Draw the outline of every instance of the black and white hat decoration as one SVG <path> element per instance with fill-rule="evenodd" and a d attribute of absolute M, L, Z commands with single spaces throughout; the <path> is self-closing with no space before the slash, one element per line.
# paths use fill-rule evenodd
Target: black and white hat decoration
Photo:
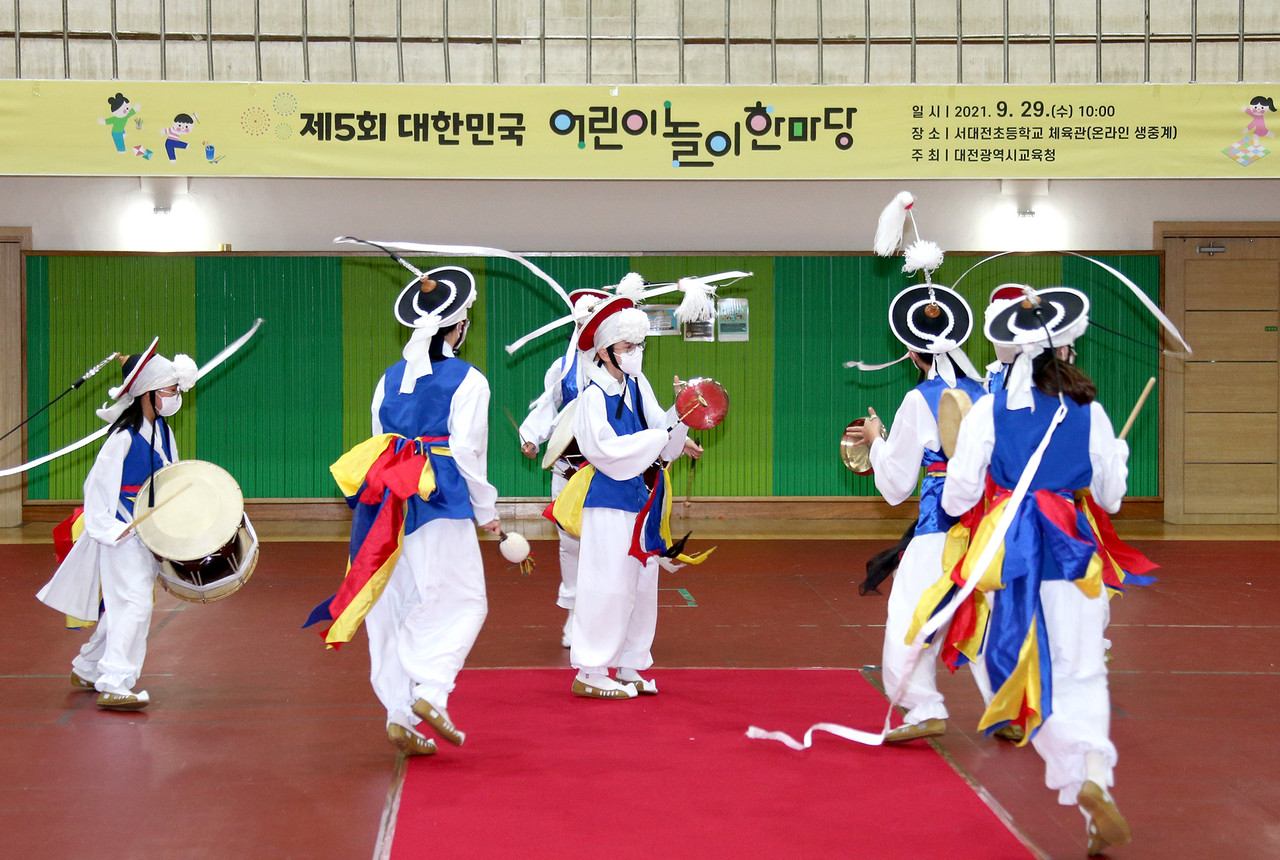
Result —
<path fill-rule="evenodd" d="M 941 376 L 950 388 L 956 386 L 957 368 L 971 378 L 979 378 L 976 370 L 961 347 L 972 332 L 973 315 L 966 301 L 955 291 L 932 282 L 932 274 L 944 261 L 943 251 L 934 243 L 920 239 L 913 212 L 914 198 L 908 191 L 899 193 L 881 213 L 873 246 L 879 256 L 891 256 L 901 247 L 905 222 L 910 219 L 916 240 L 905 249 L 903 271 L 909 273 L 922 272 L 925 283 L 906 287 L 895 296 L 889 307 L 889 323 L 894 336 L 913 352 L 934 355 L 929 375 Z M 859 361 L 845 362 L 845 366 L 866 370 L 883 369 L 906 359 L 906 354 L 892 362 L 872 365 Z"/>
<path fill-rule="evenodd" d="M 995 346 L 1016 348 L 1018 352 L 1007 377 L 1005 387 L 1008 392 L 1007 408 L 1011 409 L 1034 408 L 1032 393 L 1032 360 L 1042 352 L 1073 344 L 1088 328 L 1089 298 L 1082 292 L 1071 287 L 1058 286 L 1036 290 L 1026 288 L 1022 299 L 1005 299 L 986 319 L 984 329 L 986 336 Z"/>
<path fill-rule="evenodd" d="M 913 352 L 930 354 L 934 357 L 930 374 L 942 377 L 949 387 L 955 387 L 958 367 L 968 378 L 981 378 L 961 347 L 972 333 L 973 315 L 966 301 L 959 294 L 944 286 L 928 283 L 906 288 L 897 294 L 890 304 L 889 313 L 890 328 L 895 337 Z"/>
<path fill-rule="evenodd" d="M 469 270 L 456 266 L 442 266 L 428 271 L 410 283 L 402 290 L 395 303 L 394 312 L 397 321 L 410 328 L 430 327 L 433 323 L 437 330 L 454 325 L 466 316 L 467 311 L 476 299 L 476 284 L 474 276 Z"/>

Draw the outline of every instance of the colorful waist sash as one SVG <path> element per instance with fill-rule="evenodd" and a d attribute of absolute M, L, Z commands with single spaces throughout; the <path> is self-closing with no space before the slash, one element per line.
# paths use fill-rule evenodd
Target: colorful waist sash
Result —
<path fill-rule="evenodd" d="M 450 456 L 447 437 L 421 437 L 414 439 L 388 433 L 373 437 L 354 447 L 329 468 L 353 512 L 352 528 L 347 569 L 339 591 L 314 608 L 303 627 L 325 622 L 330 624 L 320 632 L 328 647 L 335 648 L 351 639 L 364 618 L 383 592 L 403 548 L 406 501 L 416 494 L 426 500 L 436 491 L 436 484 L 428 453 Z"/>

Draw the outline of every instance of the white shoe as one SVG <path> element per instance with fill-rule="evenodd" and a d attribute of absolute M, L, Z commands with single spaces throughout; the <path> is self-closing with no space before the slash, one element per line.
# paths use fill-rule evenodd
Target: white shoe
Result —
<path fill-rule="evenodd" d="M 573 610 L 570 608 L 567 619 L 562 630 L 561 646 L 569 649 L 572 645 L 572 634 Z"/>
<path fill-rule="evenodd" d="M 590 674 L 579 672 L 572 683 L 572 692 L 577 696 L 607 699 L 622 699 L 633 698 L 638 694 L 634 685 L 619 682 L 607 675 L 601 674 Z"/>
<path fill-rule="evenodd" d="M 627 685 L 633 686 L 639 695 L 658 695 L 658 689 L 655 681 L 651 679 L 646 679 L 640 676 L 639 673 L 632 670 L 620 670 L 616 673 L 618 682 Z"/>
<path fill-rule="evenodd" d="M 124 693 L 100 692 L 96 701 L 97 707 L 108 710 L 134 711 L 146 708 L 149 703 L 149 695 L 145 690 L 137 693 L 129 692 Z"/>

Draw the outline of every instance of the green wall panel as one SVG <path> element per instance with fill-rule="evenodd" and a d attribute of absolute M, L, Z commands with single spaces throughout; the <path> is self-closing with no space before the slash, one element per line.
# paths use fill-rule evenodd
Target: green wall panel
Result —
<path fill-rule="evenodd" d="M 140 352 L 158 335 L 161 354 L 191 353 L 195 346 L 195 294 L 194 257 L 148 256 L 58 256 L 48 258 L 48 373 L 42 382 L 46 403 L 96 362 L 113 351 Z M 106 390 L 122 381 L 119 364 L 112 364 L 49 410 L 47 444 L 53 450 L 103 427 L 93 410 L 109 398 Z M 90 445 L 50 464 L 46 498 L 80 499 L 84 479 L 101 445 Z M 184 409 L 172 422 L 182 453 L 191 457 L 197 429 L 191 412 Z M 29 485 L 29 498 L 40 498 Z M 31 448 L 33 457 L 45 453 Z"/>
<path fill-rule="evenodd" d="M 27 415 L 34 416 L 27 424 L 26 431 L 28 459 L 49 452 L 49 412 L 36 415 L 50 401 L 49 352 L 48 257 L 28 257 L 26 276 L 26 318 L 25 322 L 27 374 Z M 26 472 L 26 479 L 28 499 L 48 499 L 50 465 L 46 465 Z M 64 402 L 60 401 L 49 408 L 59 410 L 53 416 L 62 414 Z M 113 368 L 104 368 L 109 374 Z"/>
<path fill-rule="evenodd" d="M 839 459 L 839 441 L 846 425 L 873 407 L 888 420 L 917 376 L 900 365 L 873 373 L 844 368 L 844 361 L 856 360 L 879 364 L 902 355 L 906 351 L 889 333 L 887 318 L 889 300 L 906 282 L 898 263 L 868 256 L 824 257 L 778 257 L 775 263 L 775 384 L 774 419 L 775 429 L 773 494 L 778 495 L 876 495 L 872 479 L 853 475 Z"/>
<path fill-rule="evenodd" d="M 235 477 L 247 497 L 261 498 L 337 496 L 326 466 L 341 453 L 342 412 L 341 265 L 337 257 L 228 257 L 197 257 L 198 362 L 205 362 L 262 316 L 265 322 L 255 338 L 197 386 L 196 411 L 201 443 L 193 450 L 180 435 L 186 454 L 219 464 Z"/>

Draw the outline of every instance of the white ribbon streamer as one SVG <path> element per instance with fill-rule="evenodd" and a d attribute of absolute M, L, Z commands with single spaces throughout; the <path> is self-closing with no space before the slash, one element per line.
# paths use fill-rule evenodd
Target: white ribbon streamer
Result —
<path fill-rule="evenodd" d="M 520 254 L 493 247 L 443 244 L 432 244 L 397 242 L 386 242 L 378 240 L 363 240 L 348 236 L 335 238 L 335 243 L 352 243 L 369 244 L 408 253 L 413 253 L 444 256 L 488 256 L 509 259 L 519 263 L 539 278 L 551 286 L 571 310 L 572 304 L 567 293 L 559 283 L 544 271 Z"/>
<path fill-rule="evenodd" d="M 843 366 L 847 368 L 854 368 L 864 371 L 877 371 L 890 367 L 908 359 L 911 355 L 908 352 L 900 357 L 889 362 L 878 364 L 872 364 L 857 360 L 844 362 Z"/>
<path fill-rule="evenodd" d="M 1178 342 L 1186 352 L 1182 354 L 1164 351 L 1171 356 L 1185 358 L 1194 352 L 1176 327 L 1149 296 L 1132 280 L 1115 268 L 1094 258 L 1072 251 L 1063 251 L 1059 253 L 1069 254 L 1094 264 L 1116 277 L 1130 290 L 1147 309 Z M 980 266 L 993 259 L 1018 252 L 1008 251 L 996 253 L 980 260 L 963 273 L 952 285 L 952 289 L 956 289 L 963 278 Z"/>
<path fill-rule="evenodd" d="M 894 711 L 919 663 L 926 647 L 925 642 L 951 620 L 957 610 L 976 588 L 1000 547 L 1039 466 L 1055 429 L 1066 416 L 1067 408 L 1060 394 L 1059 405 L 1042 439 L 1028 461 L 1006 505 L 990 539 L 981 552 L 971 574 L 959 592 L 924 624 L 913 639 L 904 674 L 904 680 L 897 692 L 891 695 L 884 731 L 878 735 L 829 723 L 817 723 L 805 732 L 803 741 L 797 741 L 785 732 L 769 731 L 752 726 L 747 729 L 748 738 L 776 740 L 795 750 L 809 749 L 814 731 L 825 731 L 855 742 L 875 746 L 883 744 Z"/>
<path fill-rule="evenodd" d="M 55 451 L 19 465 L 0 470 L 0 478 L 22 473 L 82 448 L 107 435 L 111 427 L 105 426 L 90 434 Z M 197 382 L 241 348 L 256 332 L 264 320 L 259 317 L 247 332 L 222 350 L 196 372 L 195 378 Z"/>

